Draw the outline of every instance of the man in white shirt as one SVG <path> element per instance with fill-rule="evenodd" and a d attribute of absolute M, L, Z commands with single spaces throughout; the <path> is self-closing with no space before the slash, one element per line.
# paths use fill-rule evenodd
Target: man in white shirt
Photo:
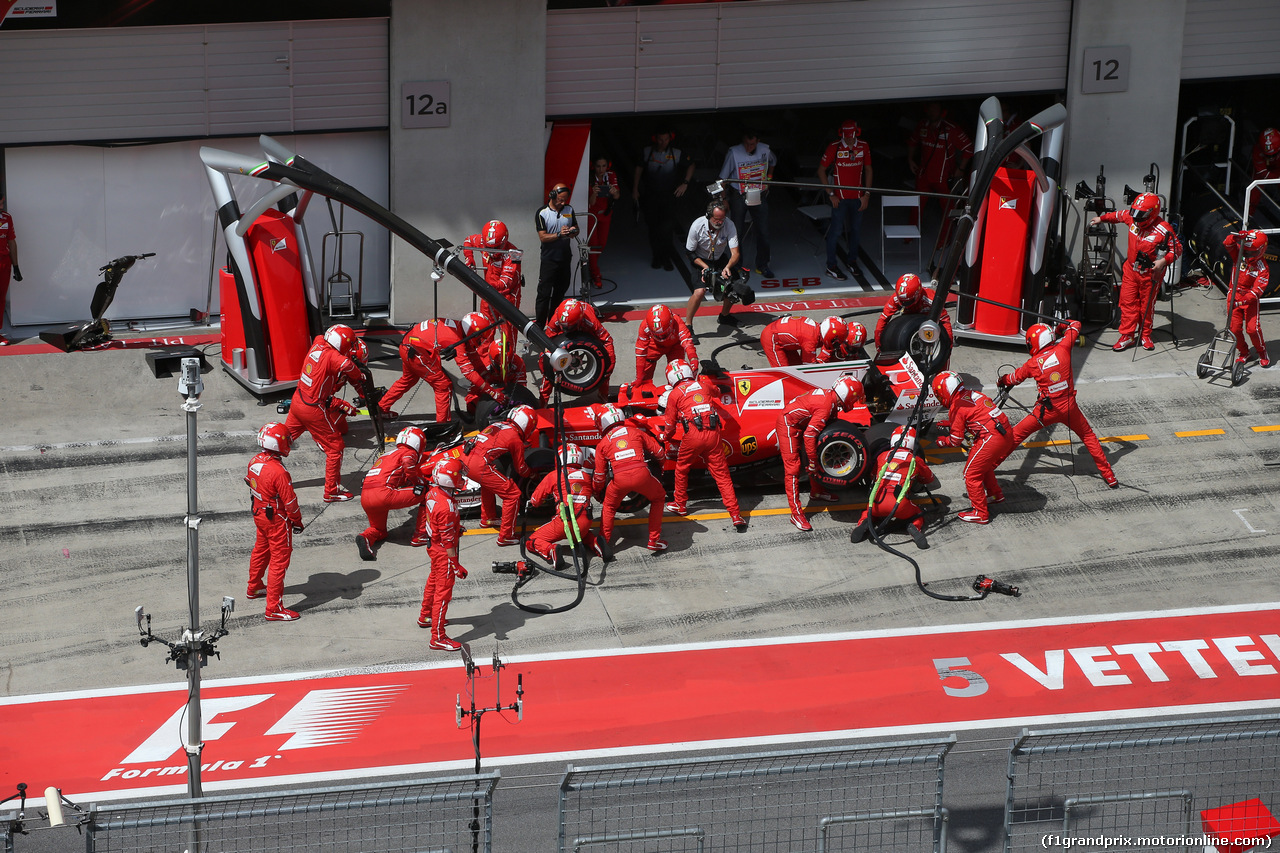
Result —
<path fill-rule="evenodd" d="M 695 313 L 706 295 L 708 271 L 717 271 L 727 279 L 731 277 L 740 260 L 738 234 L 734 224 L 729 218 L 729 205 L 723 201 L 716 200 L 709 205 L 705 215 L 694 220 L 689 230 L 685 247 L 691 267 L 690 287 L 694 288 L 686 309 L 686 324 L 692 330 Z M 718 318 L 721 325 L 735 322 L 730 314 L 731 302 L 724 301 Z"/>
<path fill-rule="evenodd" d="M 774 274 L 770 267 L 768 186 L 760 182 L 771 180 L 777 159 L 768 145 L 760 142 L 757 131 L 749 129 L 743 133 L 742 144 L 731 147 L 726 155 L 719 177 L 727 182 L 731 219 L 742 241 L 747 236 L 746 215 L 750 211 L 755 234 L 756 248 L 755 269 L 761 277 L 772 277 Z"/>

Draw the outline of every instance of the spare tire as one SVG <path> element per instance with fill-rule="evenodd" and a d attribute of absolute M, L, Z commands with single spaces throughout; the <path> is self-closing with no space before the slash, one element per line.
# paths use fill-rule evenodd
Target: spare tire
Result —
<path fill-rule="evenodd" d="M 867 447 L 862 430 L 849 422 L 838 420 L 827 426 L 819 436 L 817 442 L 817 469 L 810 478 L 828 489 L 839 490 L 851 488 L 864 476 L 869 465 Z"/>
<path fill-rule="evenodd" d="M 567 349 L 570 355 L 570 362 L 561 375 L 560 387 L 564 395 L 579 396 L 596 391 L 606 375 L 612 374 L 614 364 L 605 346 L 599 339 L 589 335 L 576 334 L 566 336 L 556 341 Z"/>
<path fill-rule="evenodd" d="M 881 336 L 881 345 L 878 349 L 877 356 L 882 352 L 909 352 L 919 368 L 927 375 L 932 375 L 945 368 L 951 353 L 952 343 L 944 328 L 940 329 L 939 339 L 932 344 L 926 343 L 917 336 L 920 326 L 930 318 L 925 314 L 903 314 L 894 317 L 887 324 Z"/>

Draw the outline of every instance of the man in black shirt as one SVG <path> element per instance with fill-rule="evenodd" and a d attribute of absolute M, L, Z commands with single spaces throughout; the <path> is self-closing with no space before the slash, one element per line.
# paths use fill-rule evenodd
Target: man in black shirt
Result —
<path fill-rule="evenodd" d="M 541 328 L 545 327 L 552 310 L 562 302 L 569 288 L 573 261 L 571 242 L 578 234 L 573 211 L 568 202 L 571 193 L 569 187 L 558 181 L 549 192 L 547 204 L 535 214 L 535 225 L 541 245 L 541 260 L 536 300 L 536 323 Z"/>

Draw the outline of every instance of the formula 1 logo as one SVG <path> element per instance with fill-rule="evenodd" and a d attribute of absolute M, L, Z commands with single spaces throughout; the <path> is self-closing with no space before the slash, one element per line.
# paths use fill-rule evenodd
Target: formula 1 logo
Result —
<path fill-rule="evenodd" d="M 756 436 L 750 435 L 741 438 L 739 443 L 743 455 L 748 457 L 754 454 L 758 449 L 758 442 Z"/>

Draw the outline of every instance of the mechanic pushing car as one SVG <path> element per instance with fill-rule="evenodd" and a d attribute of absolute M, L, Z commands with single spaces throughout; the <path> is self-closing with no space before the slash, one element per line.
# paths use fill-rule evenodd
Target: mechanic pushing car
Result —
<path fill-rule="evenodd" d="M 813 475 L 817 472 L 817 438 L 838 410 L 847 412 L 866 398 L 863 388 L 859 381 L 848 376 L 837 379 L 832 389 L 816 389 L 791 400 L 778 416 L 776 426 L 784 470 L 785 489 L 791 511 L 791 523 L 800 531 L 812 531 L 800 502 L 798 481 L 803 450 L 810 484 L 811 500 L 832 503 L 837 501 L 838 497 L 824 488 Z"/>
<path fill-rule="evenodd" d="M 668 544 L 661 538 L 662 516 L 666 490 L 648 467 L 651 461 L 661 461 L 664 455 L 661 444 L 648 430 L 627 421 L 623 412 L 613 405 L 607 405 L 595 415 L 602 438 L 597 450 L 593 487 L 597 497 L 603 496 L 601 532 L 605 546 L 612 547 L 614 518 L 622 500 L 633 491 L 649 500 L 647 549 L 651 551 L 664 551 Z"/>
<path fill-rule="evenodd" d="M 826 317 L 820 323 L 810 318 L 787 314 L 767 324 L 761 334 L 761 343 L 769 365 L 778 366 L 832 362 L 835 348 L 846 340 L 848 328 L 844 320 L 837 316 Z"/>
<path fill-rule="evenodd" d="M 673 500 L 665 506 L 666 511 L 682 516 L 688 515 L 687 504 L 689 473 L 695 462 L 702 461 L 713 476 L 732 524 L 738 532 L 745 532 L 747 524 L 741 514 L 725 454 L 721 448 L 722 423 L 732 418 L 732 413 L 721 404 L 718 392 L 708 379 L 695 377 L 691 366 L 683 360 L 676 360 L 667 365 L 666 378 L 670 389 L 665 405 L 667 423 L 666 440 L 673 440 L 677 425 L 682 428 L 682 437 L 679 441 L 674 480 Z"/>
<path fill-rule="evenodd" d="M 1002 374 L 996 382 L 1000 388 L 1011 388 L 1030 378 L 1035 380 L 1039 391 L 1039 397 L 1029 413 L 1014 427 L 1011 450 L 1036 431 L 1056 423 L 1062 423 L 1079 436 L 1095 462 L 1103 479 L 1110 488 L 1115 489 L 1119 484 L 1093 429 L 1077 405 L 1072 366 L 1072 348 L 1079 336 L 1082 328 L 1079 320 L 1057 325 L 1056 333 L 1059 337 L 1055 341 L 1055 330 L 1043 323 L 1036 323 L 1027 329 L 1026 338 L 1031 357 L 1013 373 Z"/>
<path fill-rule="evenodd" d="M 1002 503 L 1005 498 L 993 472 L 1013 449 L 1012 430 L 1007 416 L 984 394 L 966 389 L 958 374 L 944 370 L 932 380 L 932 389 L 935 395 L 949 410 L 949 420 L 937 423 L 938 429 L 949 432 L 935 441 L 937 447 L 961 447 L 968 432 L 977 436 L 968 454 L 963 472 L 966 487 L 972 506 L 958 512 L 958 519 L 969 523 L 986 524 L 990 521 L 988 505 Z"/>

